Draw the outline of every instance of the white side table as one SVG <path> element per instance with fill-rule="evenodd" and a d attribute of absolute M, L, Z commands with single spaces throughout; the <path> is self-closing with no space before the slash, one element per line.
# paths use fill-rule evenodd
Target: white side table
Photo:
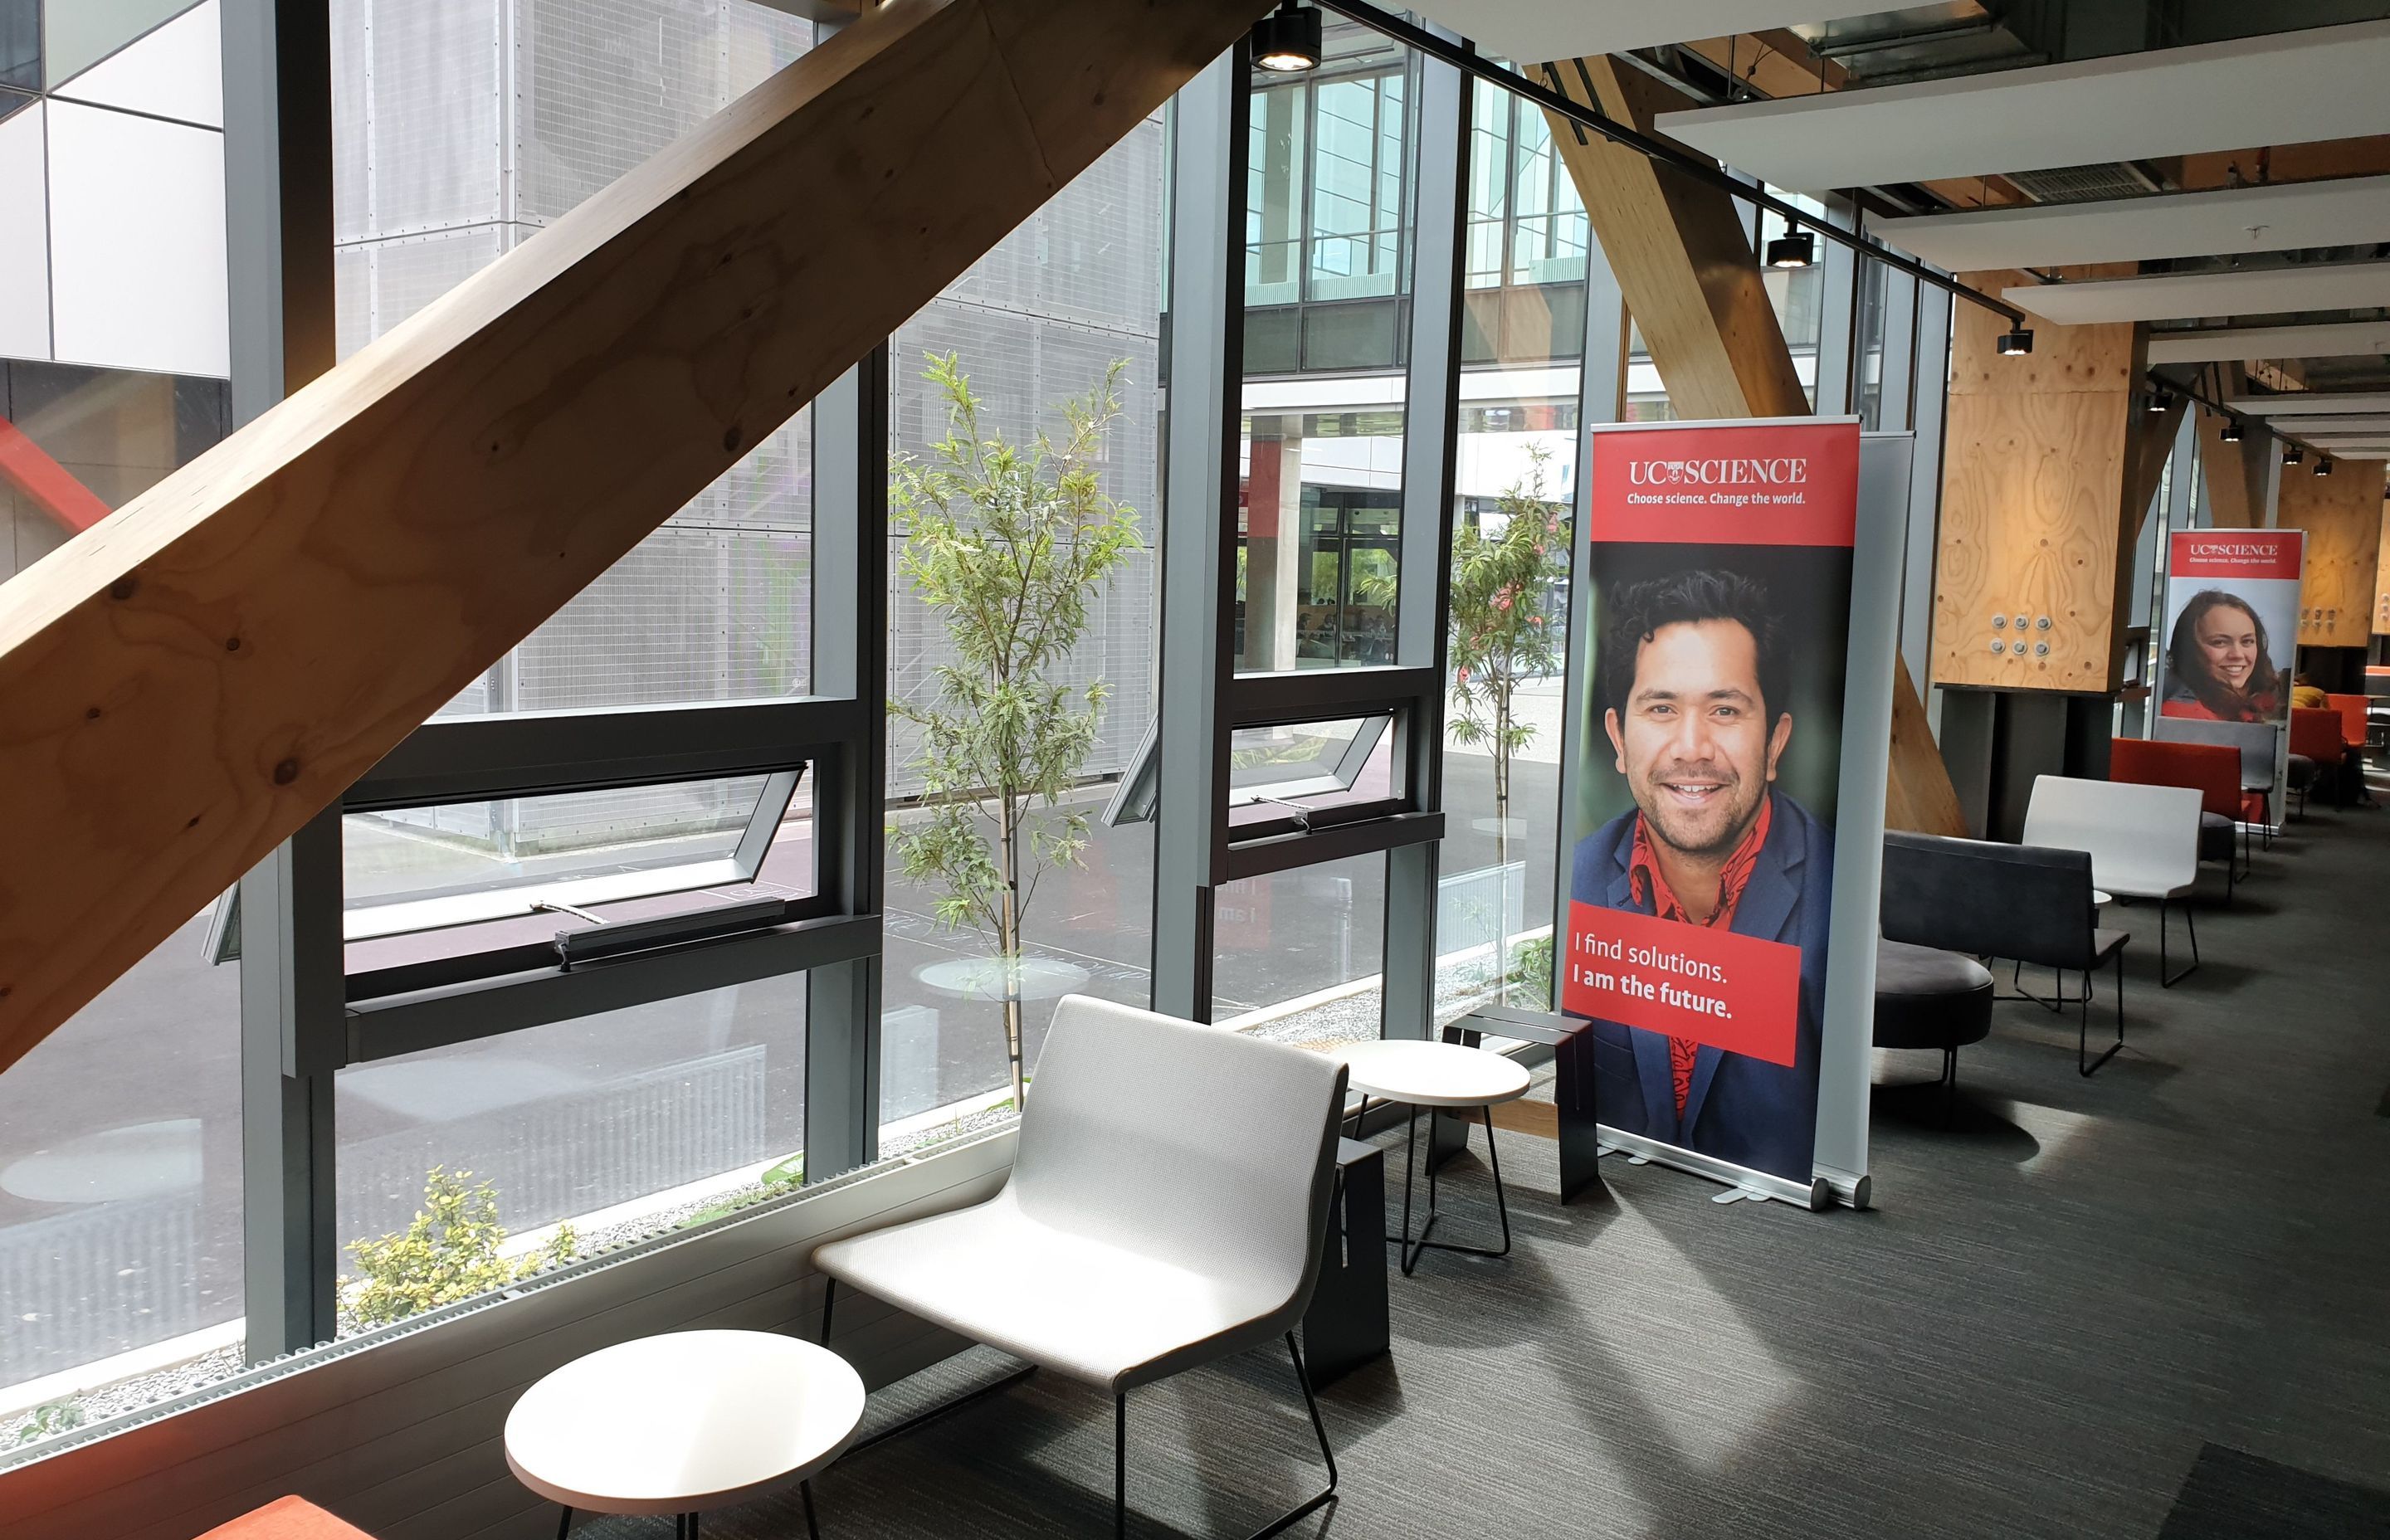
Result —
<path fill-rule="evenodd" d="M 1411 1275 L 1423 1250 L 1435 1249 L 1490 1257 L 1507 1256 L 1511 1242 L 1490 1106 L 1522 1097 L 1530 1085 L 1527 1069 L 1504 1055 L 1455 1044 L 1412 1040 L 1382 1040 L 1341 1046 L 1330 1052 L 1348 1066 L 1348 1088 L 1368 1098 L 1407 1105 L 1411 1109 L 1407 1133 L 1405 1196 L 1401 1237 L 1401 1271 Z M 1481 1109 L 1484 1119 L 1503 1244 L 1497 1250 L 1433 1241 L 1428 1238 L 1437 1218 L 1434 1166 L 1430 1163 L 1428 1212 L 1416 1241 L 1410 1231 L 1418 1113 L 1420 1109 Z"/>
<path fill-rule="evenodd" d="M 675 1534 L 696 1540 L 700 1512 L 739 1503 L 797 1482 L 802 1489 L 809 1535 L 818 1536 L 809 1482 L 851 1443 L 865 1407 L 865 1388 L 851 1365 L 821 1346 L 775 1333 L 737 1330 L 694 1330 L 640 1339 L 597 1351 L 554 1370 L 525 1392 L 508 1415 L 504 1439 L 509 1466 L 527 1488 L 563 1506 L 559 1539 L 568 1534 L 575 1508 L 615 1514 L 675 1516 Z"/>

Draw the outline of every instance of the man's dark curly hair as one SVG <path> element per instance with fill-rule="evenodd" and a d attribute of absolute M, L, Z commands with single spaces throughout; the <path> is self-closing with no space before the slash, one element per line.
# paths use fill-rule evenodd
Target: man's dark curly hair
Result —
<path fill-rule="evenodd" d="M 1773 610 L 1765 584 L 1742 572 L 1703 568 L 1616 588 L 1611 594 L 1600 660 L 1601 687 L 1606 705 L 1625 717 L 1635 678 L 1638 648 L 1665 625 L 1727 620 L 1742 625 L 1754 639 L 1763 712 L 1770 725 L 1789 710 L 1789 688 L 1782 648 L 1782 622 Z"/>

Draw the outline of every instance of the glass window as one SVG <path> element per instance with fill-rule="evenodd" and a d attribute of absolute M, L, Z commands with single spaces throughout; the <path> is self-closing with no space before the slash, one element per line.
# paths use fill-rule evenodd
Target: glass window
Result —
<path fill-rule="evenodd" d="M 1304 1046 L 1377 1038 L 1382 1031 L 1382 948 L 1386 858 L 1382 853 L 1359 856 L 1227 883 L 1215 893 L 1214 1021 L 1225 1027 Z"/>
<path fill-rule="evenodd" d="M 560 935 L 623 922 L 700 913 L 754 899 L 797 899 L 816 892 L 811 799 L 802 769 L 788 773 L 349 814 L 342 820 L 345 937 L 351 974 L 518 946 L 549 945 Z"/>
<path fill-rule="evenodd" d="M 19 571 L 223 439 L 229 432 L 229 392 L 224 379 L 0 358 L 0 580 Z"/>
<path fill-rule="evenodd" d="M 582 0 L 515 0 L 512 42 L 499 44 L 502 7 L 433 7 L 398 26 L 375 19 L 362 0 L 341 0 L 333 9 L 336 271 L 341 354 L 353 352 L 530 237 L 813 45 L 814 24 L 750 0 L 698 7 L 586 4 Z M 779 428 L 444 708 L 442 716 L 800 696 L 810 688 L 812 449 L 809 410 Z"/>
<path fill-rule="evenodd" d="M 891 1156 L 1009 1116 L 1016 1059 L 1032 1067 L 1057 997 L 1076 991 L 1142 1006 L 1150 998 L 1152 832 L 1145 824 L 1107 825 L 1100 816 L 1153 716 L 1157 658 L 1155 552 L 1160 537 L 1160 331 L 1166 133 L 1159 117 L 1140 125 L 899 330 L 892 345 L 889 850 L 884 914 L 880 1153 Z M 973 500 L 999 473 L 983 459 L 941 447 L 993 438 L 1037 456 L 1009 482 L 1017 495 Z M 1048 552 L 1036 570 L 1078 578 L 1056 589 L 986 554 L 1006 546 Z M 986 703 L 1036 699 L 1022 735 L 994 733 Z M 957 393 L 968 383 L 977 428 L 957 425 Z M 983 509 L 1014 509 L 999 526 Z"/>
<path fill-rule="evenodd" d="M 25 1410 L 0 1418 L 0 1448 L 63 1431 L 99 1413 L 85 1392 L 209 1355 L 235 1361 L 243 1305 L 238 981 L 235 969 L 210 967 L 204 913 L 182 928 L 0 1077 L 0 1405 Z M 146 1393 L 115 1392 L 125 1408 L 172 1393 L 161 1387 Z"/>
<path fill-rule="evenodd" d="M 342 1248 L 342 1334 L 413 1312 L 402 1299 L 414 1287 L 416 1306 L 471 1296 L 543 1263 L 600 1251 L 675 1226 L 697 1223 L 792 1186 L 802 1176 L 805 1009 L 803 975 L 790 975 L 353 1067 L 336 1077 L 337 1226 Z M 482 1249 L 460 1243 L 357 1249 L 405 1232 L 418 1214 L 435 1213 L 440 1199 L 473 1204 L 486 1185 L 486 1214 L 506 1233 Z"/>

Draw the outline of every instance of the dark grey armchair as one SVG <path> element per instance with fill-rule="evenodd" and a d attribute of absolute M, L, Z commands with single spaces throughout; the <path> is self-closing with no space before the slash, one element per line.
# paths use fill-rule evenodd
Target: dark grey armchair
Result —
<path fill-rule="evenodd" d="M 2088 1077 L 2118 1051 L 2125 1042 L 2122 956 L 2129 932 L 2098 927 L 2089 855 L 2087 852 L 2016 845 L 1896 831 L 1885 836 L 1881 915 L 1883 939 L 1981 958 L 2006 957 L 2019 965 L 2050 966 L 2062 981 L 2070 969 L 2083 974 L 2080 992 L 2046 1000 L 2020 990 L 2015 996 L 2056 1012 L 2071 1003 L 2078 1007 L 2078 1072 Z M 2095 970 L 2114 964 L 2116 1040 L 2095 1060 L 2088 1054 L 2088 1026 Z"/>

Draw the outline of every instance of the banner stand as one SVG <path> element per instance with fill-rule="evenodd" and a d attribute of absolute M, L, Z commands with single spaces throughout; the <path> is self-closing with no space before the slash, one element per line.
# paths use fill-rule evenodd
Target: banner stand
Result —
<path fill-rule="evenodd" d="M 1875 956 L 1899 597 L 1912 444 L 1908 434 L 1866 434 L 1848 417 L 1591 427 L 1571 609 L 1572 678 L 1562 772 L 1566 838 L 1562 1011 L 1593 1023 L 1602 1148 L 1727 1185 L 1716 1202 L 1768 1198 L 1815 1210 L 1871 1202 L 1868 1153 Z"/>

